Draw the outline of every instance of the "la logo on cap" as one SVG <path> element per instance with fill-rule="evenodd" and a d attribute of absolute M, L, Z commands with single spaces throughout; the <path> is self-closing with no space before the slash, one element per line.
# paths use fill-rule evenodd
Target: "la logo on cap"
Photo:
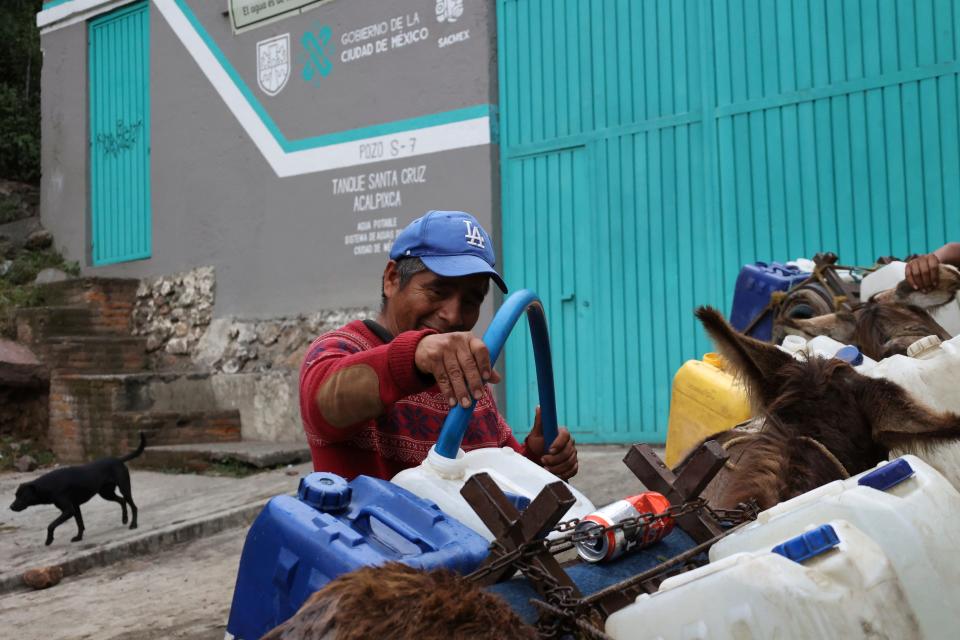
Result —
<path fill-rule="evenodd" d="M 465 237 L 467 244 L 481 249 L 485 248 L 485 243 L 479 226 L 474 226 L 470 220 L 463 220 L 467 228 L 467 231 Z"/>

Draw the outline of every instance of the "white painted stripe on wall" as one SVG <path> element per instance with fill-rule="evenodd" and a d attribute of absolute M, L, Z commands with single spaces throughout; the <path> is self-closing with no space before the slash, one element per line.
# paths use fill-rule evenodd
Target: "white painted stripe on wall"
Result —
<path fill-rule="evenodd" d="M 284 151 L 190 22 L 173 0 L 153 0 L 156 7 L 272 168 L 278 177 L 293 176 L 457 149 L 490 144 L 490 118 L 486 116 L 461 121 L 291 152 Z M 55 27 L 67 26 L 63 19 L 73 16 L 75 22 L 89 17 L 96 8 L 98 13 L 127 2 L 106 2 L 102 0 L 75 0 L 42 12 L 37 16 L 38 27 L 42 16 L 48 26 L 59 20 Z"/>
<path fill-rule="evenodd" d="M 37 25 L 43 34 L 84 21 L 101 13 L 107 12 L 119 6 L 132 3 L 137 0 L 73 0 L 39 12 L 36 18 Z"/>

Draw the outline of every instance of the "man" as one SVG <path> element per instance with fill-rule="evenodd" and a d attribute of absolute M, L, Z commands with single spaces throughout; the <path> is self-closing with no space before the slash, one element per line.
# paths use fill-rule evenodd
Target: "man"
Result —
<path fill-rule="evenodd" d="M 483 341 L 471 334 L 491 279 L 506 293 L 506 286 L 495 268 L 494 252 L 489 236 L 471 214 L 451 211 L 432 211 L 415 220 L 396 237 L 382 279 L 382 305 L 377 321 L 355 321 L 317 338 L 310 347 L 301 370 L 300 399 L 302 417 L 315 468 L 352 478 L 360 474 L 389 479 L 401 470 L 419 465 L 437 439 L 448 410 L 458 403 L 467 408 L 475 398 L 476 406 L 461 446 L 464 450 L 509 446 L 565 480 L 578 472 L 577 451 L 568 430 L 561 428 L 549 451 L 545 453 L 539 407 L 533 428 L 521 446 L 498 411 L 488 384 L 500 382 Z"/>

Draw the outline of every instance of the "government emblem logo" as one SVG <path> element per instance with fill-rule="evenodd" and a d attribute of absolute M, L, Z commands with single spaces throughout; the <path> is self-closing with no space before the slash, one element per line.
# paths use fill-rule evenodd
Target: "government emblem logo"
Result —
<path fill-rule="evenodd" d="M 263 92 L 271 96 L 277 95 L 285 86 L 289 78 L 291 70 L 290 55 L 290 33 L 257 42 L 257 57 L 258 61 L 257 74 L 258 85 Z"/>
<path fill-rule="evenodd" d="M 452 23 L 457 21 L 462 15 L 464 10 L 463 5 L 464 0 L 436 0 L 435 10 L 437 21 L 441 23 L 446 22 Z"/>

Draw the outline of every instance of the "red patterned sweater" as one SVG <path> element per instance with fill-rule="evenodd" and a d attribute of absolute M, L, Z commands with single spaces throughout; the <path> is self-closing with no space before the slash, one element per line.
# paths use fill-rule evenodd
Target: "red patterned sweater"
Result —
<path fill-rule="evenodd" d="M 419 341 L 433 330 L 404 332 L 387 344 L 361 321 L 353 321 L 343 327 L 319 336 L 310 346 L 300 372 L 300 408 L 315 470 L 333 472 L 350 479 L 361 474 L 387 479 L 404 469 L 419 465 L 437 439 L 450 406 L 432 379 L 421 374 L 414 365 L 414 355 Z M 509 446 L 538 463 L 538 459 L 519 444 L 497 408 L 488 387 L 477 403 L 461 446 L 466 451 L 479 448 Z M 377 416 L 346 424 L 349 416 L 358 412 Z M 344 406 L 343 397 L 355 404 L 366 396 L 365 406 Z"/>

